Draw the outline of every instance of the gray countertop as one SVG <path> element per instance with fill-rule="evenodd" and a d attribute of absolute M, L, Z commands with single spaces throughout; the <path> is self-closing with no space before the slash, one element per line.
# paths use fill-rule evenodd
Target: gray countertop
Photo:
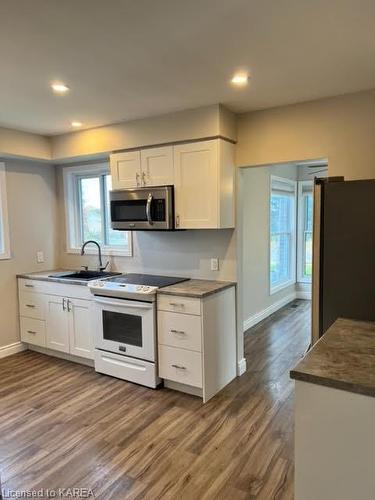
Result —
<path fill-rule="evenodd" d="M 50 277 L 51 274 L 62 274 L 60 275 L 66 274 L 70 272 L 74 272 L 74 270 L 64 270 L 58 269 L 60 270 L 52 270 L 39 272 L 25 273 L 17 274 L 17 278 L 21 278 L 25 279 L 43 281 L 67 284 L 70 284 L 83 286 L 87 286 L 88 282 L 87 280 L 81 280 L 64 278 L 60 278 L 57 276 Z"/>
<path fill-rule="evenodd" d="M 340 318 L 333 324 L 296 367 L 290 372 L 291 378 L 298 380 L 375 397 L 375 322 L 366 322 Z"/>
<path fill-rule="evenodd" d="M 230 287 L 237 284 L 234 282 L 209 280 L 191 279 L 187 281 L 159 289 L 157 293 L 161 293 L 171 295 L 180 295 L 199 298 L 202 298 Z M 62 275 L 74 271 L 72 270 L 53 270 L 38 272 L 18 274 L 16 278 L 22 278 L 26 279 L 44 281 L 87 286 L 88 282 L 87 280 L 70 280 L 67 278 L 60 278 L 57 276 L 50 277 L 51 274 L 60 274 Z"/>
<path fill-rule="evenodd" d="M 163 294 L 179 296 L 185 296 L 199 298 L 203 298 L 205 297 L 221 291 L 225 289 L 236 285 L 236 282 L 225 281 L 205 280 L 195 279 L 191 279 L 191 280 L 180 283 L 162 288 L 158 290 L 158 294 Z"/>

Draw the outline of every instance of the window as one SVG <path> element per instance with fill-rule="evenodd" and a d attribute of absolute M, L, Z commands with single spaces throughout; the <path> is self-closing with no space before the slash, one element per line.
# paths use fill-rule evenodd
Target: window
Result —
<path fill-rule="evenodd" d="M 298 184 L 298 210 L 299 214 L 298 221 L 298 281 L 300 282 L 311 283 L 312 273 L 312 239 L 313 217 L 313 181 L 300 181 Z"/>
<path fill-rule="evenodd" d="M 9 230 L 8 217 L 7 202 L 6 179 L 5 163 L 0 163 L 0 259 L 10 259 L 10 245 Z"/>
<path fill-rule="evenodd" d="M 75 253 L 79 252 L 83 243 L 88 240 L 94 240 L 102 246 L 103 253 L 109 255 L 132 255 L 131 233 L 126 231 L 117 231 L 112 229 L 110 223 L 110 211 L 109 192 L 111 188 L 111 177 L 108 172 L 108 165 L 91 165 L 93 166 L 71 167 L 64 168 L 64 182 L 66 211 L 68 252 Z M 91 249 L 87 248 L 87 254 Z"/>
<path fill-rule="evenodd" d="M 296 182 L 287 179 L 271 176 L 270 203 L 270 294 L 274 293 L 294 283 L 296 274 L 296 204 Z"/>

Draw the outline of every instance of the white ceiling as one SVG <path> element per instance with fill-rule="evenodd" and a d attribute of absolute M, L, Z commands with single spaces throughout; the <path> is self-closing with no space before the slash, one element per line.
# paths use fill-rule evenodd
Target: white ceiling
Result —
<path fill-rule="evenodd" d="M 71 120 L 83 121 L 86 128 L 220 102 L 237 112 L 266 108 L 367 89 L 375 87 L 375 0 L 0 0 L 0 125 L 45 134 L 55 134 L 70 131 Z M 230 77 L 237 69 L 248 69 L 252 75 L 251 83 L 247 89 L 233 89 L 229 84 Z M 53 95 L 48 85 L 55 79 L 67 82 L 72 91 L 64 97 Z"/>

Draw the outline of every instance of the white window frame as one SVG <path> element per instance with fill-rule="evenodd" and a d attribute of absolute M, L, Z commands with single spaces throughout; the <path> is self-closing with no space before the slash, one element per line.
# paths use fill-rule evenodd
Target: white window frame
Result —
<path fill-rule="evenodd" d="M 306 283 L 311 284 L 312 280 L 303 275 L 303 267 L 304 257 L 303 252 L 304 230 L 304 213 L 303 206 L 304 186 L 311 186 L 313 195 L 313 188 L 314 182 L 307 180 L 305 181 L 298 181 L 298 226 L 297 231 L 298 235 L 297 250 L 297 281 L 300 283 Z"/>
<path fill-rule="evenodd" d="M 268 238 L 269 238 L 268 245 L 269 252 L 268 259 L 268 270 L 269 290 L 270 296 L 292 285 L 296 284 L 296 250 L 297 234 L 296 236 L 297 228 L 297 182 L 287 178 L 270 175 L 269 194 L 269 215 Z M 290 279 L 282 283 L 275 285 L 271 284 L 271 240 L 271 198 L 274 182 L 282 186 L 284 183 L 286 192 L 293 193 L 294 197 L 292 236 L 290 262 L 291 275 Z"/>
<path fill-rule="evenodd" d="M 7 197 L 6 178 L 6 174 L 5 163 L 0 163 L 0 219 L 2 222 L 1 226 L 2 230 L 3 252 L 0 248 L 0 260 L 11 259 L 10 242 L 9 219 Z"/>
<path fill-rule="evenodd" d="M 81 237 L 80 225 L 81 225 L 79 209 L 79 202 L 77 188 L 77 178 L 84 176 L 96 176 L 110 173 L 108 163 L 95 164 L 69 167 L 63 167 L 64 194 L 65 206 L 66 242 L 66 249 L 67 253 L 77 254 L 81 252 L 81 246 L 77 243 Z M 128 245 L 123 247 L 105 245 L 101 246 L 103 255 L 112 256 L 133 256 L 132 232 L 128 232 Z M 85 250 L 85 254 L 96 254 L 97 250 L 88 246 Z"/>

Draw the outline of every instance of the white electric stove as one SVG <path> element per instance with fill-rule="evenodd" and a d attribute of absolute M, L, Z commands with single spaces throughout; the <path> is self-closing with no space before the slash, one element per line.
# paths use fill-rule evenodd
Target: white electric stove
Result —
<path fill-rule="evenodd" d="M 91 281 L 88 286 L 95 297 L 94 317 L 95 339 L 95 368 L 98 372 L 151 387 L 155 388 L 160 382 L 157 373 L 156 346 L 156 291 L 160 288 L 188 280 L 188 278 L 172 277 L 138 274 L 126 274 L 108 279 Z"/>

